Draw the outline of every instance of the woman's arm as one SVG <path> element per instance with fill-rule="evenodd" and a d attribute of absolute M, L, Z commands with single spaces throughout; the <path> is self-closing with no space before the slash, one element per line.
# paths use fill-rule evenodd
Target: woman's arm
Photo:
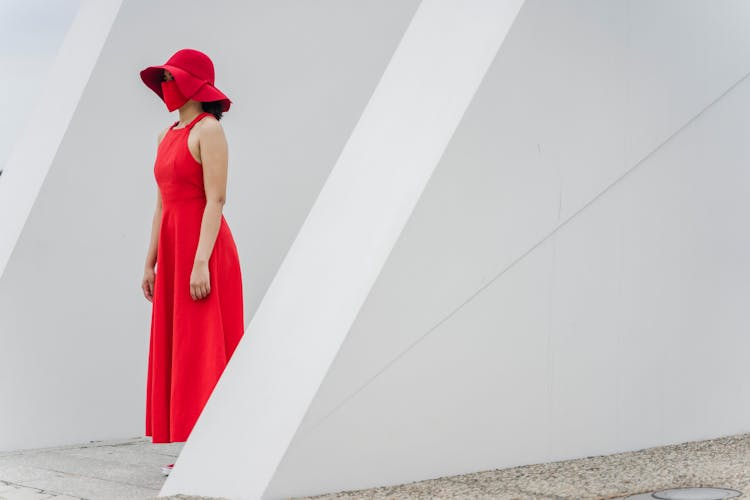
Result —
<path fill-rule="evenodd" d="M 157 198 L 155 211 L 152 220 L 152 227 L 149 245 L 144 266 L 144 275 L 142 281 L 142 290 L 147 300 L 152 301 L 153 297 L 154 282 L 155 274 L 154 269 L 156 264 L 157 258 L 158 240 L 160 228 L 162 208 L 162 202 L 160 190 L 157 185 Z M 157 147 L 166 133 L 166 129 L 158 134 Z"/>
<path fill-rule="evenodd" d="M 228 148 L 226 138 L 222 127 L 218 120 L 206 120 L 201 123 L 199 145 L 203 174 L 206 203 L 201 223 L 200 236 L 194 260 L 193 270 L 190 281 L 191 295 L 194 300 L 201 299 L 208 295 L 210 291 L 210 280 L 208 268 L 208 262 L 211 254 L 220 228 L 223 206 L 225 202 L 228 164 Z"/>

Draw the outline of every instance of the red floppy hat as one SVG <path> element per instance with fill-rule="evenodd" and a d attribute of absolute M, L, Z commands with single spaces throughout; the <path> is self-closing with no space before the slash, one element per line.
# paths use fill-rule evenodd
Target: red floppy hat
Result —
<path fill-rule="evenodd" d="M 210 58 L 204 53 L 194 49 L 186 48 L 176 52 L 162 65 L 147 67 L 140 72 L 141 80 L 163 100 L 161 85 L 164 69 L 168 70 L 172 75 L 178 88 L 186 97 L 200 102 L 217 101 L 222 101 L 222 112 L 228 111 L 232 102 L 227 96 L 214 86 L 214 67 Z"/>

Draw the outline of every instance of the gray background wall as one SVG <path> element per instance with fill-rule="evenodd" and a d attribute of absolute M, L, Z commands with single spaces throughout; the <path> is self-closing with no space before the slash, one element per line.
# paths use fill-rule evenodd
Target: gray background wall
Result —
<path fill-rule="evenodd" d="M 175 51 L 186 46 L 205 51 L 214 60 L 217 85 L 235 101 L 223 120 L 230 148 L 229 181 L 225 213 L 239 248 L 244 281 L 246 324 L 251 319 L 267 287 L 376 84 L 416 6 L 416 1 L 327 1 L 310 4 L 290 1 L 212 2 L 211 16 L 206 15 L 205 2 L 176 0 L 159 2 L 124 1 L 0 282 L 0 451 L 143 435 L 150 305 L 139 290 L 156 196 L 153 166 L 158 131 L 177 119 L 137 76 L 142 67 L 163 63 Z"/>
<path fill-rule="evenodd" d="M 394 483 L 490 468 L 607 453 L 748 431 L 750 393 L 745 360 L 750 344 L 746 306 L 750 297 L 748 152 L 750 7 L 742 0 L 620 0 L 527 1 L 431 179 L 292 442 L 268 492 L 274 496 Z M 0 283 L 0 395 L 0 449 L 14 449 L 142 434 L 149 306 L 138 289 L 154 199 L 152 168 L 157 130 L 173 121 L 136 76 L 139 68 L 162 61 L 183 45 L 203 49 L 215 59 L 219 86 L 236 101 L 225 122 L 231 149 L 227 216 L 240 248 L 250 319 L 407 25 L 417 2 L 339 2 L 307 9 L 300 3 L 216 3 L 225 37 L 217 37 L 199 2 L 125 2 Z M 183 12 L 183 23 L 174 23 L 173 10 Z"/>
<path fill-rule="evenodd" d="M 359 488 L 503 467 L 609 453 L 750 431 L 750 373 L 747 368 L 750 290 L 750 168 L 750 78 L 734 85 L 750 71 L 750 6 L 743 1 L 526 1 L 335 360 L 268 490 L 269 497 Z"/>

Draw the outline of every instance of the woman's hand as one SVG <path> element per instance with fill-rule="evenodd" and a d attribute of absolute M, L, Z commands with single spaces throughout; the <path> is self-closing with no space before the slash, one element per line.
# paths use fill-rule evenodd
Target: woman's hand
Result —
<path fill-rule="evenodd" d="M 210 292 L 210 278 L 208 265 L 208 261 L 196 261 L 194 264 L 190 279 L 190 293 L 193 300 L 197 300 L 205 298 Z"/>
<path fill-rule="evenodd" d="M 151 302 L 153 302 L 154 283 L 155 279 L 155 274 L 154 267 L 145 267 L 144 274 L 142 282 L 142 288 L 145 298 Z"/>

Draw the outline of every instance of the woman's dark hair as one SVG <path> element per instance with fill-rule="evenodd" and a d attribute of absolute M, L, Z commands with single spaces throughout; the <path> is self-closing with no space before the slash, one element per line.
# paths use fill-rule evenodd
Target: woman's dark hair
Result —
<path fill-rule="evenodd" d="M 204 112 L 208 112 L 213 114 L 217 120 L 221 119 L 223 113 L 222 108 L 222 101 L 209 101 L 207 102 L 201 102 L 202 108 Z"/>

